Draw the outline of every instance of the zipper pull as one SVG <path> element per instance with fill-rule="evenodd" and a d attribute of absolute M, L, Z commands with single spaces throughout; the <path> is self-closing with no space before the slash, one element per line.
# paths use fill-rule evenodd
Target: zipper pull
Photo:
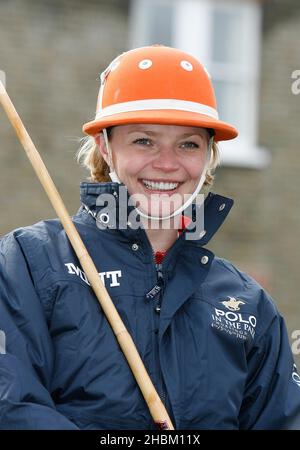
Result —
<path fill-rule="evenodd" d="M 157 281 L 156 285 L 152 288 L 151 289 L 145 296 L 147 300 L 151 300 L 155 298 L 161 291 L 163 286 L 163 280 L 162 265 L 160 264 L 156 264 L 157 276 Z"/>
<path fill-rule="evenodd" d="M 164 283 L 162 268 L 162 264 L 161 263 L 157 263 L 159 264 L 156 264 L 157 276 L 157 285 L 160 286 L 159 294 L 160 294 L 157 300 L 156 307 L 155 305 L 155 310 L 157 314 L 160 314 L 161 308 L 161 303 L 162 297 L 161 293 Z"/>
<path fill-rule="evenodd" d="M 146 294 L 146 298 L 147 300 L 151 300 L 155 298 L 158 295 L 162 288 L 163 287 L 158 284 L 157 284 L 147 293 Z"/>

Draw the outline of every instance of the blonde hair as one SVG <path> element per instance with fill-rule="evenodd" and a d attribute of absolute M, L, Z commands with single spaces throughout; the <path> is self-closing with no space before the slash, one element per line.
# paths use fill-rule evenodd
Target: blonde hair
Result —
<path fill-rule="evenodd" d="M 90 175 L 89 180 L 92 182 L 105 182 L 110 181 L 109 174 L 110 169 L 102 156 L 93 136 L 88 136 L 81 139 L 81 144 L 76 156 L 77 162 L 90 171 Z M 213 185 L 215 168 L 219 165 L 220 159 L 218 145 L 213 141 L 211 163 L 207 170 L 204 185 L 205 187 L 209 187 Z M 108 138 L 110 138 L 112 127 L 107 129 Z"/>

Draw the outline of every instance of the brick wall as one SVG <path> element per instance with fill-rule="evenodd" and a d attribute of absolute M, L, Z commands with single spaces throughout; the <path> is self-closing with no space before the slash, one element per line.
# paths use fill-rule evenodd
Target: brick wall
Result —
<path fill-rule="evenodd" d="M 296 1 L 277 1 L 272 5 L 266 6 L 265 15 L 265 30 L 264 38 L 261 95 L 261 143 L 271 148 L 273 157 L 272 165 L 266 174 L 267 178 L 266 193 L 264 204 L 265 214 L 269 231 L 267 236 L 269 261 L 272 272 L 272 291 L 276 297 L 282 310 L 286 311 L 290 330 L 300 329 L 300 306 L 299 283 L 300 255 L 300 179 L 299 175 L 300 163 L 300 155 L 299 151 L 300 133 L 299 121 L 300 115 L 300 95 L 293 95 L 291 89 L 291 74 L 296 69 L 300 69 L 300 52 L 299 39 L 300 17 L 300 3 Z M 281 23 L 278 17 L 285 18 Z"/>
<path fill-rule="evenodd" d="M 291 75 L 295 69 L 300 69 L 299 29 L 300 25 L 300 3 L 296 0 L 271 0 L 264 3 L 263 37 L 261 61 L 260 108 L 259 125 L 260 123 L 259 144 L 269 149 L 272 155 L 272 164 L 264 171 L 223 168 L 219 169 L 214 189 L 235 198 L 236 204 L 226 224 L 211 246 L 218 253 L 230 259 L 241 268 L 249 272 L 263 284 L 273 296 L 287 320 L 289 331 L 300 329 L 300 307 L 299 284 L 300 252 L 300 179 L 299 175 L 300 163 L 300 154 L 299 150 L 300 134 L 299 120 L 300 114 L 300 95 L 293 95 L 291 89 L 292 80 Z M 300 366 L 300 356 L 295 358 Z"/>
<path fill-rule="evenodd" d="M 7 73 L 7 89 L 33 140 L 40 152 L 71 213 L 76 211 L 79 204 L 77 188 L 81 179 L 87 175 L 75 162 L 74 155 L 78 146 L 76 139 L 82 136 L 81 125 L 93 117 L 98 87 L 97 76 L 116 55 L 127 49 L 127 1 L 108 1 L 91 0 L 84 2 L 78 0 L 66 1 L 11 0 L 7 2 L 0 2 L 0 68 Z M 41 219 L 56 216 L 34 175 L 31 167 L 1 108 L 0 113 L 0 202 L 1 206 L 0 235 L 16 227 L 32 223 Z"/>

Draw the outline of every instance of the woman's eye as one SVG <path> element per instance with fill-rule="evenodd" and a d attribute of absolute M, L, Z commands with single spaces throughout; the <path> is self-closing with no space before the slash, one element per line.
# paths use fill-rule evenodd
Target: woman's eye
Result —
<path fill-rule="evenodd" d="M 133 141 L 134 144 L 143 145 L 150 146 L 151 144 L 151 140 L 147 138 L 139 138 Z"/>
<path fill-rule="evenodd" d="M 181 149 L 182 148 L 190 149 L 194 149 L 199 148 L 199 145 L 196 143 L 192 141 L 187 141 L 180 144 Z"/>

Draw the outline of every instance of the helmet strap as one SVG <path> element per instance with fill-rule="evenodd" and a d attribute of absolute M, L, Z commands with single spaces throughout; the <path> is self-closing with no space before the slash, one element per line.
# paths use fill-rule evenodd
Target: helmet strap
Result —
<path fill-rule="evenodd" d="M 108 156 L 109 165 L 110 169 L 109 176 L 112 182 L 115 182 L 121 184 L 121 182 L 119 179 L 117 174 L 114 169 L 113 162 L 111 147 L 110 147 L 108 139 L 107 131 L 105 128 L 102 130 L 106 147 Z"/>
<path fill-rule="evenodd" d="M 109 165 L 110 169 L 109 176 L 112 182 L 121 183 L 114 169 L 113 165 L 113 161 L 111 148 L 109 144 L 107 132 L 106 128 L 102 130 L 106 147 L 109 161 Z M 107 77 L 110 71 L 113 64 L 119 57 L 118 55 L 101 74 L 101 85 L 99 95 L 99 102 L 100 108 L 103 108 L 103 98 L 105 85 Z"/>

